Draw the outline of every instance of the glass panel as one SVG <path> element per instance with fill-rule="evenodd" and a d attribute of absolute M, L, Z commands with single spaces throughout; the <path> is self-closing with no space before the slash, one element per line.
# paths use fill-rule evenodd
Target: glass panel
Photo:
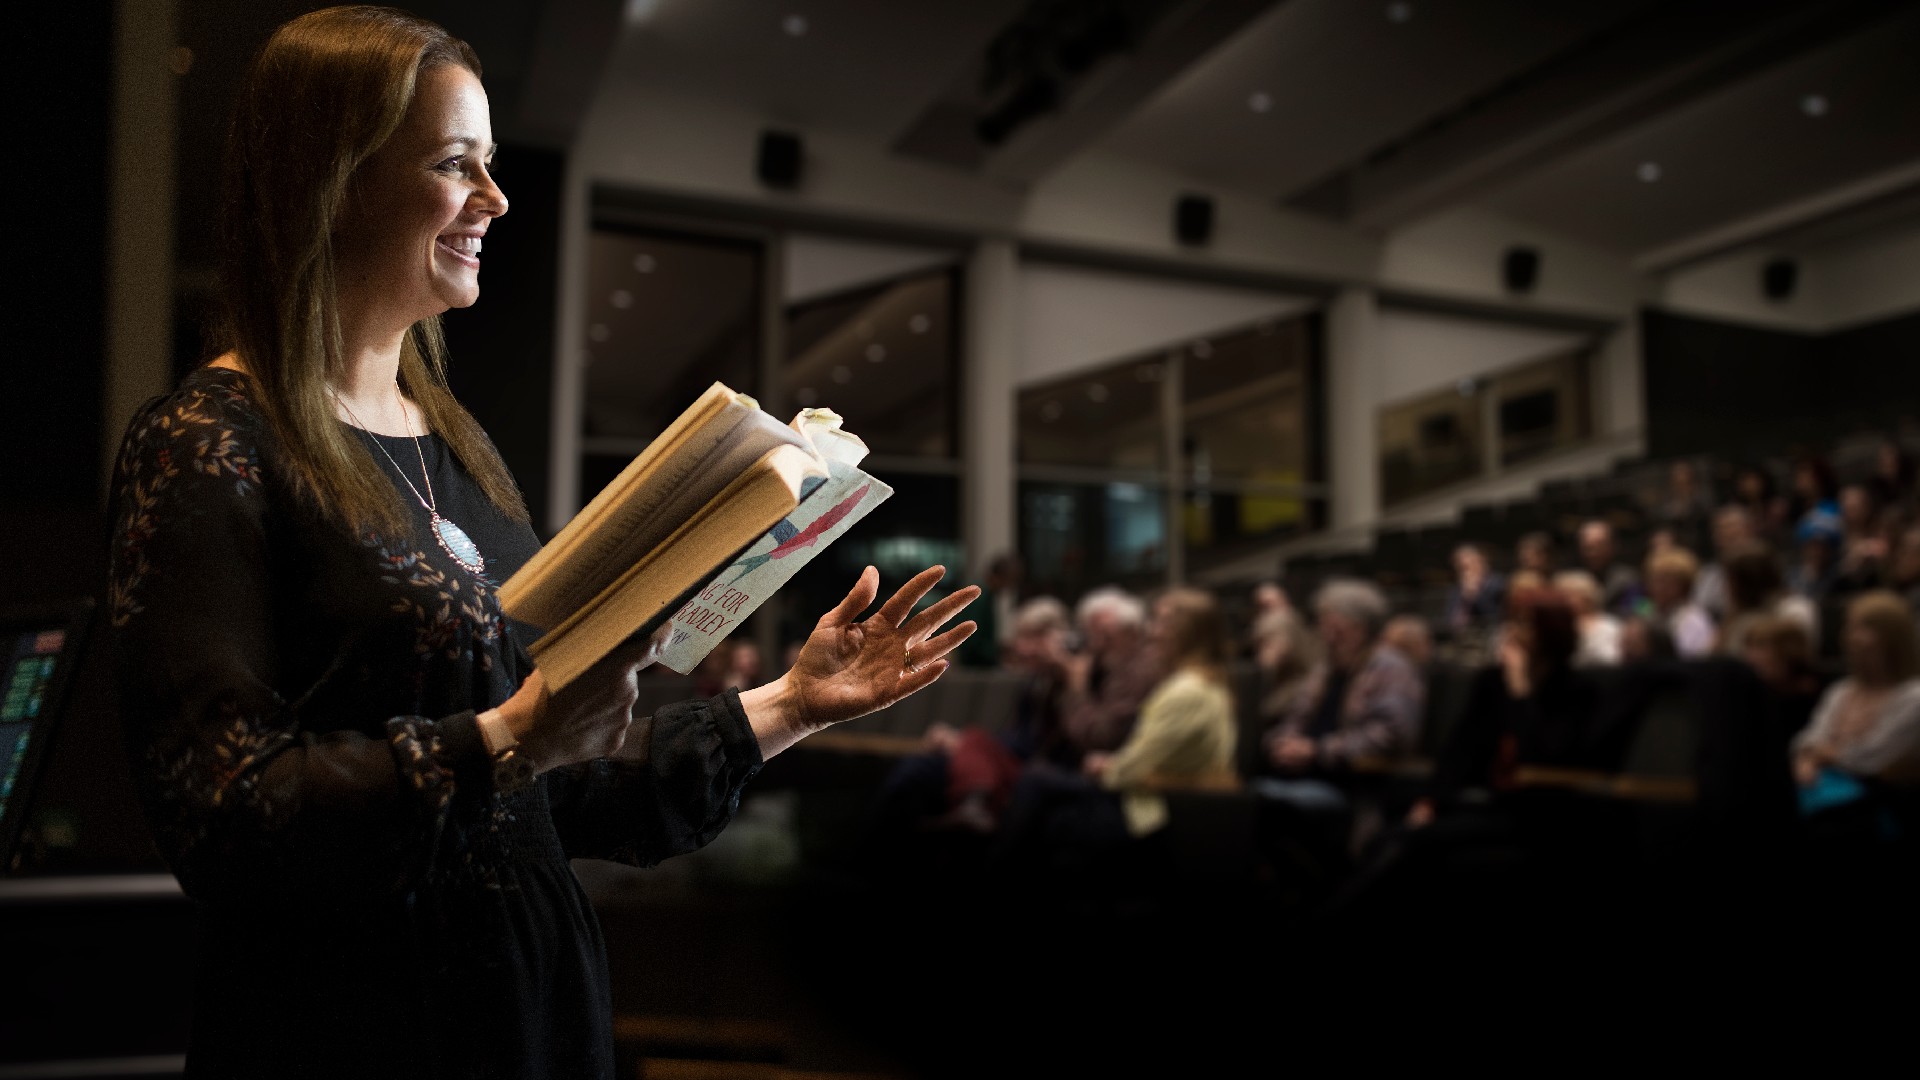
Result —
<path fill-rule="evenodd" d="M 1130 361 L 1020 390 L 1017 421 L 1018 459 L 1021 464 L 1152 470 L 1161 468 L 1161 382 L 1167 367 L 1158 359 Z"/>
<path fill-rule="evenodd" d="M 1583 354 L 1573 354 L 1535 363 L 1498 376 L 1491 381 L 1496 403 L 1501 462 L 1507 466 L 1586 440 L 1591 432 L 1587 357 Z"/>
<path fill-rule="evenodd" d="M 716 379 L 743 393 L 758 394 L 762 249 L 757 243 L 661 231 L 599 228 L 590 239 L 587 293 L 587 351 L 584 434 L 590 438 L 633 439 L 636 453 Z M 583 496 L 590 488 L 583 476 Z"/>
<path fill-rule="evenodd" d="M 1480 475 L 1484 470 L 1482 459 L 1482 394 L 1472 382 L 1381 409 L 1379 417 L 1380 473 L 1383 503 L 1393 503 Z"/>
<path fill-rule="evenodd" d="M 1026 560 L 1026 592 L 1058 596 L 1070 602 L 1092 587 L 1111 583 L 1142 590 L 1163 583 L 1167 558 L 1166 495 L 1163 487 L 1131 483 L 1060 483 L 1027 481 L 1020 484 L 1021 548 Z"/>
<path fill-rule="evenodd" d="M 1314 488 L 1319 482 L 1312 402 L 1316 400 L 1310 320 L 1300 319 L 1281 324 L 1270 323 L 1196 343 L 1187 350 L 1183 364 L 1185 479 L 1184 535 L 1196 566 L 1205 563 L 1208 548 L 1270 541 L 1315 527 L 1321 520 Z"/>
<path fill-rule="evenodd" d="M 950 458 L 955 454 L 956 367 L 960 347 L 955 308 L 956 272 L 945 268 L 790 306 L 787 313 L 786 364 L 783 375 L 794 407 L 830 407 L 846 418 L 846 427 L 862 436 L 874 454 Z"/>

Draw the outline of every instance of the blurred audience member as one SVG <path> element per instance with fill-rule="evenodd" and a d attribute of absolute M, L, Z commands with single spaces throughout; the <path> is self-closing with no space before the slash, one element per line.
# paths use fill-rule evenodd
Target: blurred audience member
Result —
<path fill-rule="evenodd" d="M 1830 591 L 1842 595 L 1864 591 L 1881 586 L 1891 547 L 1884 525 L 1883 510 L 1872 487 L 1865 483 L 1851 483 L 1842 486 L 1839 499 L 1841 533 Z"/>
<path fill-rule="evenodd" d="M 1670 643 L 1673 653 L 1681 659 L 1694 659 L 1710 655 L 1715 645 L 1716 629 L 1712 618 L 1691 599 L 1699 562 L 1691 552 L 1683 548 L 1676 548 L 1650 557 L 1647 562 L 1646 579 L 1648 618 L 1655 633 Z M 1658 654 L 1664 649 L 1656 642 L 1654 652 Z"/>
<path fill-rule="evenodd" d="M 1797 594 L 1819 605 L 1833 593 L 1842 536 L 1837 526 L 1817 517 L 1802 522 L 1795 530 L 1794 543 L 1795 560 L 1788 572 L 1788 586 Z"/>
<path fill-rule="evenodd" d="M 1813 638 L 1800 620 L 1777 614 L 1763 614 L 1751 620 L 1742 638 L 1742 657 L 1753 669 L 1767 689 L 1776 709 L 1780 738 L 1790 738 L 1806 726 L 1826 684 L 1817 667 Z"/>
<path fill-rule="evenodd" d="M 1889 437 L 1883 440 L 1876 449 L 1875 464 L 1869 483 L 1880 505 L 1904 511 L 1912 509 L 1916 492 L 1916 459 L 1898 439 Z"/>
<path fill-rule="evenodd" d="M 1676 656 L 1671 641 L 1655 625 L 1652 619 L 1643 614 L 1636 613 L 1620 617 L 1620 651 L 1622 664 L 1630 665 L 1665 659 L 1672 659 Z"/>
<path fill-rule="evenodd" d="M 1246 624 L 1246 633 L 1241 652 L 1246 658 L 1254 658 L 1258 651 L 1261 639 L 1260 628 L 1269 614 L 1280 613 L 1299 619 L 1284 588 L 1278 581 L 1264 580 L 1255 585 L 1250 593 L 1250 610 Z"/>
<path fill-rule="evenodd" d="M 1453 554 L 1454 580 L 1448 588 L 1444 618 L 1451 637 L 1462 640 L 1483 639 L 1498 626 L 1504 604 L 1506 584 L 1503 578 L 1490 567 L 1485 551 L 1475 543 L 1458 545 Z"/>
<path fill-rule="evenodd" d="M 1848 604 L 1843 643 L 1847 673 L 1823 694 L 1807 727 L 1792 740 L 1793 776 L 1800 787 L 1802 813 L 1811 814 L 1856 801 L 1867 793 L 1866 783 L 1902 785 L 1920 781 L 1920 655 L 1912 607 L 1893 593 L 1877 589 L 1859 595 Z"/>
<path fill-rule="evenodd" d="M 981 584 L 982 592 L 969 610 L 979 612 L 974 617 L 978 625 L 977 630 L 950 653 L 953 662 L 967 667 L 986 668 L 997 666 L 1003 641 L 1001 626 L 1005 615 L 1003 608 L 1009 609 L 1018 602 L 1020 586 L 1024 575 L 1024 564 L 1017 553 L 1004 552 L 995 556 L 988 564 Z"/>
<path fill-rule="evenodd" d="M 1886 587 L 1920 610 L 1920 526 L 1909 526 L 1900 531 L 1887 565 Z"/>
<path fill-rule="evenodd" d="M 1370 582 L 1338 578 L 1322 587 L 1313 599 L 1317 633 L 1325 655 L 1307 676 L 1306 684 L 1266 739 L 1270 771 L 1276 776 L 1291 777 L 1338 774 L 1359 758 L 1396 758 L 1410 751 L 1417 741 L 1425 690 L 1419 672 L 1406 656 L 1380 640 L 1391 611 L 1385 598 Z"/>
<path fill-rule="evenodd" d="M 1147 607 L 1140 598 L 1116 586 L 1105 586 L 1089 592 L 1076 607 L 1076 620 L 1084 645 L 1082 652 L 1069 658 L 1063 671 L 1062 730 L 1077 754 L 1118 749 L 1130 734 L 1142 703 L 1163 674 L 1159 655 L 1147 632 Z"/>
<path fill-rule="evenodd" d="M 1678 459 L 1669 464 L 1666 487 L 1653 506 L 1653 515 L 1656 520 L 1690 530 L 1712 513 L 1713 500 L 1694 462 L 1688 459 Z"/>
<path fill-rule="evenodd" d="M 1256 620 L 1252 632 L 1254 662 L 1260 674 L 1260 693 L 1257 709 L 1263 728 L 1278 720 L 1304 683 L 1307 675 L 1319 659 L 1318 642 L 1294 610 L 1288 608 L 1267 611 Z"/>
<path fill-rule="evenodd" d="M 1632 611 L 1642 598 L 1642 587 L 1639 576 L 1633 568 L 1619 558 L 1611 524 L 1601 519 L 1591 519 L 1582 524 L 1578 533 L 1578 548 L 1581 567 L 1593 575 L 1603 588 L 1605 609 L 1617 615 Z"/>
<path fill-rule="evenodd" d="M 1552 535 L 1544 531 L 1531 531 L 1521 536 L 1516 543 L 1515 556 L 1515 567 L 1517 572 L 1530 572 L 1549 579 L 1557 570 L 1557 560 Z"/>
<path fill-rule="evenodd" d="M 1735 472 L 1732 491 L 1728 503 L 1740 506 L 1746 510 L 1758 536 L 1778 546 L 1787 539 L 1789 523 L 1787 519 L 1787 501 L 1779 492 L 1772 472 L 1762 465 L 1750 463 L 1740 466 Z"/>
<path fill-rule="evenodd" d="M 1811 455 L 1800 458 L 1793 466 L 1789 504 L 1796 538 L 1811 528 L 1836 534 L 1840 533 L 1839 482 L 1833 467 L 1823 456 Z"/>
<path fill-rule="evenodd" d="M 1426 693 L 1423 675 L 1405 655 L 1381 639 L 1391 612 L 1386 598 L 1374 584 L 1354 579 L 1336 579 L 1319 588 L 1312 605 L 1323 655 L 1276 723 L 1261 739 L 1265 757 L 1248 784 L 1263 804 L 1256 822 L 1258 843 L 1273 872 L 1302 875 L 1304 887 L 1322 888 L 1345 872 L 1356 830 L 1356 815 L 1346 788 L 1357 765 L 1405 756 L 1417 746 Z"/>
<path fill-rule="evenodd" d="M 1729 603 L 1725 561 L 1730 553 L 1754 542 L 1758 538 L 1751 512 L 1739 504 L 1728 504 L 1714 513 L 1712 519 L 1713 560 L 1702 567 L 1695 581 L 1693 600 L 1717 622 L 1723 622 L 1728 614 Z"/>
<path fill-rule="evenodd" d="M 1578 634 L 1578 644 L 1571 661 L 1576 668 L 1618 666 L 1623 660 L 1622 624 L 1619 618 L 1604 609 L 1602 589 L 1591 573 L 1584 570 L 1567 570 L 1554 575 L 1551 586 L 1567 600 L 1575 615 Z"/>
<path fill-rule="evenodd" d="M 1410 612 L 1391 617 L 1382 633 L 1382 642 L 1399 651 L 1418 669 L 1425 671 L 1433 661 L 1434 645 L 1430 625 L 1425 617 Z"/>
<path fill-rule="evenodd" d="M 1771 547 L 1757 540 L 1737 547 L 1725 556 L 1724 571 L 1727 604 L 1725 617 L 1720 621 L 1717 651 L 1736 657 L 1745 655 L 1745 637 L 1754 621 L 1765 617 L 1779 616 L 1798 622 L 1818 649 L 1819 610 L 1813 602 L 1788 590 L 1780 559 Z"/>
<path fill-rule="evenodd" d="M 765 682 L 765 667 L 762 652 L 758 644 L 750 639 L 736 639 L 727 644 L 728 663 L 724 679 L 725 686 L 730 689 L 745 690 L 760 686 Z"/>

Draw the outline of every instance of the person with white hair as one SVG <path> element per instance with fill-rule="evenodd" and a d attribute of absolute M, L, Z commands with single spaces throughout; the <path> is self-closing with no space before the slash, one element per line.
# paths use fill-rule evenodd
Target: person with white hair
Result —
<path fill-rule="evenodd" d="M 1571 663 L 1576 667 L 1615 666 L 1623 662 L 1621 619 L 1606 611 L 1604 591 L 1599 581 L 1588 571 L 1581 569 L 1560 571 L 1551 578 L 1552 589 L 1567 599 L 1575 614 L 1579 642 Z"/>
<path fill-rule="evenodd" d="M 1296 863 L 1303 849 L 1315 865 L 1306 869 L 1324 882 L 1337 879 L 1349 857 L 1356 823 L 1346 787 L 1355 767 L 1365 760 L 1403 757 L 1416 747 L 1425 710 L 1426 680 L 1414 663 L 1382 637 L 1393 611 L 1378 587 L 1358 579 L 1334 579 L 1321 587 L 1311 602 L 1321 655 L 1301 687 L 1262 739 L 1263 760 L 1248 786 L 1263 799 L 1261 843 L 1269 858 Z"/>

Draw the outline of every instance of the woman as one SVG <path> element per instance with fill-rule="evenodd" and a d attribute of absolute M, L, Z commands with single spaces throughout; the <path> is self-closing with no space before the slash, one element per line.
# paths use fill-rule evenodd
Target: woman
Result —
<path fill-rule="evenodd" d="M 1920 655 L 1912 608 L 1896 594 L 1876 589 L 1855 597 L 1848 606 L 1843 640 L 1847 674 L 1823 693 L 1808 725 L 1792 740 L 1793 775 L 1801 789 L 1803 810 L 1815 811 L 1858 792 L 1862 781 L 1890 784 L 1920 783 Z"/>
<path fill-rule="evenodd" d="M 843 603 L 820 619 L 793 668 L 767 685 L 633 716 L 638 676 L 653 648 L 622 651 L 555 693 L 528 659 L 525 628 L 504 619 L 495 589 L 539 547 L 515 484 L 485 434 L 446 389 L 438 316 L 477 300 L 480 239 L 509 206 L 490 173 L 491 126 L 474 53 L 435 25 L 388 8 L 350 7 L 311 12 L 276 30 L 247 73 L 231 130 L 221 222 L 224 353 L 132 419 L 118 464 L 110 602 L 124 723 L 158 845 L 202 916 L 190 1077 L 612 1077 L 614 1067 L 608 973 L 599 926 L 567 860 L 600 857 L 645 866 L 704 845 L 724 828 L 761 763 L 813 731 L 886 705 L 937 680 L 973 623 L 934 633 L 978 593 L 971 585 L 912 615 L 942 569 L 921 572 L 865 621 L 879 578 L 870 566 Z"/>
<path fill-rule="evenodd" d="M 1617 667 L 1623 660 L 1622 621 L 1604 609 L 1604 596 L 1599 582 L 1585 570 L 1561 571 L 1551 579 L 1554 590 L 1567 600 L 1575 612 L 1578 644 L 1572 662 L 1575 667 Z"/>

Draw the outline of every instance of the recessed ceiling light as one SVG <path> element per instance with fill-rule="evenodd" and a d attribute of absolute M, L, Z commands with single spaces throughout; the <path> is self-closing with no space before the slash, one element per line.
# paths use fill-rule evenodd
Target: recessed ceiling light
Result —
<path fill-rule="evenodd" d="M 646 253 L 639 253 L 633 257 L 633 266 L 636 271 L 642 273 L 652 273 L 656 267 L 656 261 L 653 255 Z"/>
<path fill-rule="evenodd" d="M 1092 402 L 1099 403 L 1105 402 L 1108 397 L 1108 389 L 1103 383 L 1093 383 L 1087 387 L 1087 396 Z"/>
<path fill-rule="evenodd" d="M 830 376 L 835 383 L 844 385 L 851 381 L 852 375 L 851 369 L 844 365 L 837 365 L 831 371 Z"/>
<path fill-rule="evenodd" d="M 631 308 L 634 300 L 633 294 L 625 289 L 614 290 L 610 297 L 610 303 L 615 307 L 623 310 Z"/>
<path fill-rule="evenodd" d="M 1389 3 L 1386 8 L 1386 15 L 1389 21 L 1396 23 L 1406 23 L 1412 16 L 1412 4 L 1401 0 L 1395 2 Z"/>
<path fill-rule="evenodd" d="M 650 19 L 658 5 L 659 0 L 627 0 L 624 11 L 625 21 L 629 24 L 640 24 Z"/>
<path fill-rule="evenodd" d="M 930 328 L 932 322 L 926 314 L 915 314 L 910 318 L 908 326 L 911 332 L 915 334 L 925 334 Z"/>
<path fill-rule="evenodd" d="M 1255 91 L 1249 96 L 1247 104 L 1251 111 L 1262 114 L 1269 112 L 1273 104 L 1271 95 L 1264 91 Z"/>
<path fill-rule="evenodd" d="M 1829 110 L 1829 103 L 1827 97 L 1818 93 L 1805 95 L 1801 100 L 1801 109 L 1807 116 L 1817 118 L 1826 115 Z"/>
<path fill-rule="evenodd" d="M 809 31 L 809 23 L 806 17 L 800 14 L 789 14 L 782 21 L 782 28 L 788 35 L 796 37 L 804 36 Z"/>
<path fill-rule="evenodd" d="M 868 362 L 877 363 L 884 361 L 887 356 L 887 350 L 883 344 L 876 342 L 868 345 L 863 352 Z"/>
<path fill-rule="evenodd" d="M 1655 161 L 1646 161 L 1639 164 L 1636 170 L 1636 176 L 1643 182 L 1651 183 L 1659 180 L 1662 175 L 1662 167 Z"/>

